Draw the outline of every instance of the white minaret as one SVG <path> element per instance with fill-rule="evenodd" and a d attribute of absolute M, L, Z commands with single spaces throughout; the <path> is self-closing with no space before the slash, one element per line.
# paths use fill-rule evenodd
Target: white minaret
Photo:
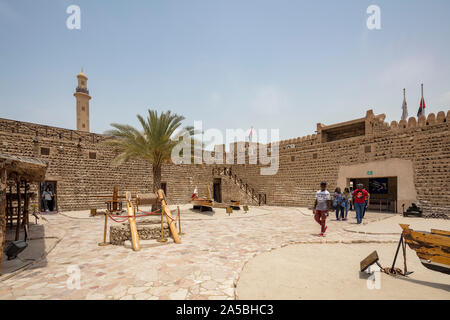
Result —
<path fill-rule="evenodd" d="M 77 130 L 79 131 L 90 132 L 89 111 L 89 101 L 91 97 L 87 88 L 87 80 L 88 80 L 87 76 L 83 72 L 83 68 L 77 76 L 78 81 L 78 85 L 74 94 L 76 98 L 76 103 L 77 125 Z"/>

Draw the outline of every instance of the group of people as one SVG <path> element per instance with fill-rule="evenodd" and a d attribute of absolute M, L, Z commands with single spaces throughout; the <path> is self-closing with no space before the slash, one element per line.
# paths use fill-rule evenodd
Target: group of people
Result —
<path fill-rule="evenodd" d="M 362 183 L 357 184 L 357 188 L 351 191 L 347 186 L 342 193 L 341 188 L 337 187 L 332 197 L 330 193 L 327 189 L 327 184 L 324 180 L 320 185 L 320 190 L 316 192 L 313 210 L 315 221 L 321 225 L 321 231 L 318 236 L 323 236 L 327 228 L 326 223 L 326 218 L 333 207 L 336 213 L 336 221 L 346 220 L 349 211 L 353 206 L 356 212 L 356 223 L 361 225 L 369 200 L 369 194 Z"/>

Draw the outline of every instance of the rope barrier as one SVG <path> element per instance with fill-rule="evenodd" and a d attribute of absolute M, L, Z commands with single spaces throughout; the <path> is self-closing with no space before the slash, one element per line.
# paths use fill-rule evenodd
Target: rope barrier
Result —
<path fill-rule="evenodd" d="M 171 221 L 171 222 L 174 221 L 176 222 L 177 221 L 179 212 L 178 212 L 176 217 L 175 218 L 171 217 L 169 217 L 165 212 L 166 217 L 172 220 Z M 178 211 L 175 209 L 174 210 L 170 210 L 172 215 L 173 213 L 174 215 L 174 211 Z"/>
<path fill-rule="evenodd" d="M 127 216 L 121 215 L 108 214 L 108 217 L 112 220 L 117 223 L 122 223 L 126 221 L 130 216 L 126 215 Z M 138 218 L 151 215 L 160 215 L 161 213 L 160 214 L 161 209 L 157 209 L 157 210 L 150 212 L 140 211 L 138 212 L 143 213 L 145 214 L 137 215 L 136 215 L 132 217 Z M 163 213 L 172 221 L 176 221 L 178 217 L 178 213 L 176 217 L 176 218 L 169 217 L 165 212 Z M 123 220 L 117 220 L 113 218 L 123 218 Z M 172 215 L 176 210 L 171 210 Z"/>
<path fill-rule="evenodd" d="M 159 215 L 160 213 L 161 212 L 156 213 L 156 212 L 161 210 L 160 209 L 158 209 L 152 212 L 139 211 L 139 213 L 143 213 L 145 214 L 137 215 L 132 216 L 136 218 L 138 217 L 141 217 L 151 215 Z M 130 216 L 126 215 L 127 216 L 122 215 L 118 215 L 108 214 L 111 216 L 120 218 L 124 218 L 124 217 L 128 218 Z"/>
<path fill-rule="evenodd" d="M 117 223 L 122 223 L 126 221 L 127 219 L 128 221 L 128 216 L 126 216 L 126 218 L 120 221 L 115 219 L 110 215 L 107 216 L 113 221 Z"/>
<path fill-rule="evenodd" d="M 113 221 L 117 223 L 122 223 L 126 221 L 131 216 L 125 215 L 127 216 L 121 215 L 108 214 L 108 217 Z M 152 212 L 147 212 L 140 210 L 139 212 L 145 214 L 137 215 L 133 216 L 133 217 L 138 218 L 151 215 L 160 215 L 161 213 L 160 214 L 161 209 L 158 209 Z M 169 216 L 164 212 L 165 216 L 171 220 L 171 222 L 173 221 L 177 222 L 179 213 L 175 208 L 174 210 L 170 210 L 173 215 L 176 210 L 177 212 L 177 214 L 175 218 Z M 123 218 L 123 220 L 117 220 L 114 218 Z"/>
<path fill-rule="evenodd" d="M 160 211 L 160 209 L 158 209 L 152 212 L 139 211 L 139 213 L 145 213 L 140 215 L 135 215 L 135 217 L 142 217 L 152 215 L 161 215 L 159 214 L 161 213 L 156 211 Z"/>

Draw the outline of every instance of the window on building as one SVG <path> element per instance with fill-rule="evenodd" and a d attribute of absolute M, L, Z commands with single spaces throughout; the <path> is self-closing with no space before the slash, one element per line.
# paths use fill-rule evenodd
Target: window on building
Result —
<path fill-rule="evenodd" d="M 83 122 L 82 127 L 85 128 L 85 124 Z"/>
<path fill-rule="evenodd" d="M 295 156 L 291 156 L 291 161 L 295 161 Z"/>
<path fill-rule="evenodd" d="M 50 155 L 50 148 L 45 147 L 41 147 L 40 152 L 41 155 L 46 155 L 46 156 Z"/>
<path fill-rule="evenodd" d="M 318 158 L 318 154 L 317 153 L 313 153 L 313 159 L 317 159 Z"/>
<path fill-rule="evenodd" d="M 366 153 L 370 153 L 371 151 L 371 146 L 365 146 L 365 150 L 364 148 L 365 152 Z"/>
<path fill-rule="evenodd" d="M 89 159 L 96 159 L 96 152 L 89 152 Z"/>

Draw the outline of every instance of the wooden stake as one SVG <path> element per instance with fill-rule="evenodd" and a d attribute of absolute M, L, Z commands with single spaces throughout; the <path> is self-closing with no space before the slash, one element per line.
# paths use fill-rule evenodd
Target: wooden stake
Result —
<path fill-rule="evenodd" d="M 106 246 L 110 244 L 111 243 L 106 242 L 107 234 L 107 224 L 109 212 L 107 209 L 105 213 L 104 230 L 104 235 L 103 239 L 104 241 L 100 243 L 97 244 L 100 246 Z"/>
<path fill-rule="evenodd" d="M 113 200 L 112 207 L 113 213 L 116 213 L 118 209 L 118 187 L 116 186 L 114 186 L 113 191 Z"/>
<path fill-rule="evenodd" d="M 134 251 L 138 251 L 141 249 L 140 245 L 139 236 L 137 230 L 137 228 L 135 218 L 135 213 L 133 205 L 131 201 L 131 194 L 130 192 L 126 192 L 126 199 L 128 216 L 128 220 L 129 222 L 132 241 L 132 246 Z"/>
<path fill-rule="evenodd" d="M 163 216 L 164 214 L 162 209 L 160 210 L 161 216 L 161 223 L 160 234 L 160 238 L 156 241 L 161 242 L 167 242 L 167 239 L 164 238 L 164 216 Z"/>
<path fill-rule="evenodd" d="M 17 176 L 16 180 L 17 196 L 17 213 L 16 228 L 15 241 L 19 240 L 20 235 L 21 219 L 21 199 L 20 176 Z"/>
<path fill-rule="evenodd" d="M 180 210 L 179 206 L 177 206 L 178 220 L 179 233 L 177 234 L 182 235 L 183 235 L 183 234 L 181 230 L 181 217 Z"/>
<path fill-rule="evenodd" d="M 6 201 L 7 175 L 6 168 L 1 168 L 0 171 L 0 249 L 3 254 L 3 246 L 5 238 L 6 224 Z M 0 254 L 0 276 L 1 274 L 2 254 L 1 256 Z"/>
<path fill-rule="evenodd" d="M 165 212 L 167 222 L 173 238 L 175 243 L 180 244 L 181 244 L 181 240 L 178 234 L 175 223 L 165 199 L 163 190 L 159 189 L 157 192 L 159 200 L 161 201 L 161 208 L 163 215 Z"/>

